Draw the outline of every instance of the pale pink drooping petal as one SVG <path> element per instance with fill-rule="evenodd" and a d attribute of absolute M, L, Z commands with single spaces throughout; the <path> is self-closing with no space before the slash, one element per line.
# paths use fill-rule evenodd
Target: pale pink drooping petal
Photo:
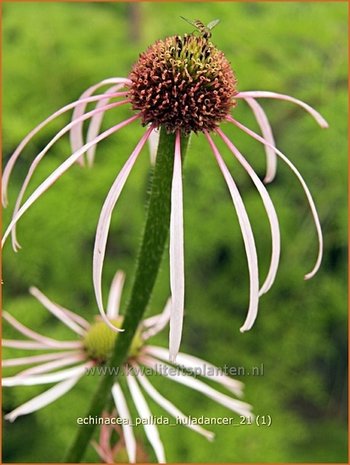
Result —
<path fill-rule="evenodd" d="M 245 99 L 250 98 L 269 98 L 288 101 L 294 103 L 298 105 L 308 112 L 316 121 L 322 128 L 328 128 L 329 126 L 326 120 L 322 116 L 322 115 L 309 105 L 302 101 L 288 95 L 273 92 L 265 91 L 246 91 L 237 93 L 234 98 L 241 98 Z"/>
<path fill-rule="evenodd" d="M 113 430 L 107 424 L 103 424 L 101 427 L 100 432 L 100 438 L 99 443 L 102 448 L 107 451 L 110 447 L 110 440 L 112 433 Z M 115 410 L 109 415 L 105 410 L 102 414 L 103 419 L 114 417 L 116 416 L 116 412 Z"/>
<path fill-rule="evenodd" d="M 259 291 L 258 261 L 254 237 L 248 216 L 238 189 L 220 154 L 212 139 L 207 132 L 205 134 L 226 182 L 233 202 L 236 210 L 241 229 L 247 257 L 250 280 L 250 301 L 246 319 L 240 330 L 242 332 L 249 330 L 253 325 L 258 314 Z"/>
<path fill-rule="evenodd" d="M 115 463 L 114 458 L 121 445 L 124 445 L 124 438 L 120 436 L 120 429 L 115 425 L 112 426 L 105 422 L 101 425 L 99 438 L 99 442 L 93 441 L 91 443 L 102 460 L 106 463 Z M 105 419 L 115 418 L 117 416 L 117 412 L 114 409 L 110 414 L 106 412 L 102 412 L 102 417 L 105 421 Z M 118 432 L 119 437 L 113 448 L 111 442 L 111 437 L 114 429 Z"/>
<path fill-rule="evenodd" d="M 182 171 L 181 146 L 180 131 L 177 130 L 175 142 L 174 164 L 173 173 L 171 195 L 170 237 L 169 253 L 170 257 L 170 276 L 171 298 L 172 305 L 170 315 L 169 352 L 171 361 L 175 361 L 180 346 L 182 334 L 184 306 L 184 293 L 185 289 L 184 284 L 184 241 L 183 218 L 183 204 Z"/>
<path fill-rule="evenodd" d="M 107 311 L 107 315 L 110 320 L 117 318 L 119 314 L 120 304 L 125 278 L 125 274 L 121 271 L 117 271 L 113 279 L 110 289 L 108 298 Z"/>
<path fill-rule="evenodd" d="M 6 321 L 14 328 L 20 333 L 34 341 L 36 341 L 50 348 L 56 348 L 60 349 L 63 348 L 68 349 L 66 348 L 71 348 L 71 342 L 77 342 L 75 341 L 58 341 L 48 337 L 43 336 L 40 334 L 28 328 L 13 317 L 7 312 L 3 312 L 3 316 Z"/>
<path fill-rule="evenodd" d="M 129 461 L 131 463 L 136 463 L 136 442 L 133 430 L 132 423 L 132 419 L 126 402 L 125 397 L 118 383 L 115 383 L 112 389 L 112 394 L 119 416 L 127 422 L 122 424 L 125 443 Z"/>
<path fill-rule="evenodd" d="M 242 394 L 243 383 L 233 379 L 226 375 L 218 368 L 208 362 L 196 357 L 179 352 L 176 364 L 189 370 L 194 370 L 195 374 L 199 374 L 220 384 L 241 398 Z M 168 350 L 156 346 L 146 345 L 143 352 L 150 355 L 165 361 L 168 360 Z"/>
<path fill-rule="evenodd" d="M 86 141 L 89 142 L 98 136 L 104 115 L 105 111 L 96 111 L 102 108 L 109 103 L 110 99 L 113 98 L 113 94 L 121 88 L 124 84 L 119 84 L 111 87 L 105 92 L 106 97 L 98 102 L 95 109 L 96 113 L 91 120 L 88 128 Z M 96 146 L 93 146 L 87 151 L 86 156 L 88 164 L 90 167 L 93 165 L 96 148 Z"/>
<path fill-rule="evenodd" d="M 149 328 L 153 326 L 157 323 L 160 318 L 165 318 L 165 316 L 163 316 L 163 314 L 168 315 L 168 313 L 170 318 L 170 316 L 168 306 L 169 305 L 171 304 L 171 299 L 170 297 L 167 301 L 162 313 L 154 315 L 150 317 L 146 318 L 142 321 L 142 326 L 145 328 Z"/>
<path fill-rule="evenodd" d="M 144 327 L 146 327 L 149 329 L 142 331 L 142 338 L 144 341 L 157 334 L 165 328 L 168 323 L 170 318 L 171 308 L 172 308 L 171 299 L 168 299 L 165 307 L 162 313 L 154 316 L 147 319 L 148 321 L 144 320 L 143 323 Z"/>
<path fill-rule="evenodd" d="M 76 333 L 82 336 L 86 335 L 85 334 L 85 330 L 80 327 L 73 319 L 68 316 L 66 312 L 63 311 L 61 307 L 54 302 L 47 298 L 38 288 L 34 287 L 30 287 L 29 291 L 31 295 L 32 295 L 51 313 L 57 318 L 61 321 L 69 328 Z"/>
<path fill-rule="evenodd" d="M 133 400 L 136 408 L 140 417 L 144 420 L 149 422 L 150 424 L 145 423 L 143 426 L 147 437 L 155 453 L 157 459 L 159 463 L 166 463 L 164 448 L 159 436 L 158 430 L 155 425 L 151 424 L 150 419 L 152 418 L 152 414 L 142 393 L 133 375 L 129 374 L 126 377 L 127 383 Z"/>
<path fill-rule="evenodd" d="M 46 384 L 54 383 L 70 378 L 78 376 L 81 377 L 85 373 L 87 369 L 93 365 L 93 362 L 88 362 L 73 368 L 66 369 L 58 372 L 46 374 L 33 375 L 25 376 L 20 376 L 16 375 L 11 377 L 6 377 L 2 379 L 2 384 L 4 387 L 23 386 L 28 386 Z"/>
<path fill-rule="evenodd" d="M 17 198 L 15 206 L 13 213 L 12 218 L 16 217 L 17 213 L 20 209 L 22 200 L 28 185 L 37 167 L 43 158 L 52 146 L 65 134 L 69 131 L 71 127 L 91 117 L 97 113 L 97 114 L 127 103 L 127 100 L 124 101 L 113 103 L 109 105 L 105 105 L 104 107 L 96 109 L 85 114 L 78 119 L 74 120 L 59 131 L 54 137 L 35 158 L 30 166 L 29 170 L 21 187 L 21 189 Z M 13 248 L 16 252 L 20 247 L 16 237 L 16 225 L 13 226 L 12 233 L 12 242 Z"/>
<path fill-rule="evenodd" d="M 5 419 L 13 422 L 17 417 L 31 413 L 40 409 L 52 403 L 56 400 L 61 397 L 70 390 L 71 390 L 81 377 L 81 375 L 79 375 L 66 380 L 54 386 L 54 387 L 35 397 L 29 401 L 18 407 L 11 412 L 5 415 Z"/>
<path fill-rule="evenodd" d="M 251 166 L 237 148 L 227 137 L 220 128 L 216 130 L 220 137 L 221 137 L 251 178 L 261 196 L 268 218 L 270 224 L 272 243 L 272 249 L 271 260 L 268 274 L 259 292 L 259 297 L 265 293 L 271 288 L 276 276 L 278 268 L 280 255 L 280 232 L 278 218 L 274 206 L 267 190 Z"/>
<path fill-rule="evenodd" d="M 99 456 L 104 462 L 104 463 L 113 464 L 115 463 L 113 456 L 110 450 L 107 450 L 100 446 L 96 441 L 92 441 L 91 444 L 94 448 Z M 101 429 L 105 426 L 103 425 L 102 424 Z"/>
<path fill-rule="evenodd" d="M 323 238 L 322 231 L 316 207 L 314 201 L 306 183 L 300 173 L 295 166 L 280 150 L 275 147 L 271 146 L 275 151 L 276 154 L 286 163 L 296 176 L 302 186 L 305 193 L 311 210 L 317 233 L 319 245 L 318 251 L 318 255 L 314 266 L 312 270 L 304 276 L 305 280 L 310 279 L 317 273 L 322 261 L 323 249 Z M 258 141 L 265 145 L 270 145 L 267 141 L 257 134 L 231 117 L 228 117 L 227 120 L 230 121 L 242 130 Z"/>
<path fill-rule="evenodd" d="M 102 296 L 102 271 L 108 236 L 109 229 L 113 210 L 118 200 L 124 186 L 127 180 L 131 170 L 135 163 L 142 149 L 148 138 L 152 128 L 148 128 L 138 143 L 135 149 L 119 173 L 112 186 L 106 198 L 101 211 L 96 232 L 93 256 L 93 282 L 97 304 L 102 318 L 109 327 L 115 331 L 122 331 L 112 324 L 105 313 Z"/>
<path fill-rule="evenodd" d="M 86 353 L 80 353 L 56 360 L 45 363 L 28 369 L 22 371 L 16 374 L 16 376 L 26 376 L 43 373 L 47 373 L 52 371 L 56 369 L 71 365 L 86 360 Z"/>
<path fill-rule="evenodd" d="M 164 363 L 160 364 L 157 360 L 147 356 L 141 356 L 140 362 L 158 372 L 165 377 L 184 385 L 203 394 L 209 398 L 242 416 L 248 417 L 252 416 L 251 412 L 252 406 L 244 402 L 232 398 L 216 390 L 199 380 L 187 375 L 183 374 L 179 371 L 174 373 L 174 368 Z"/>
<path fill-rule="evenodd" d="M 76 355 L 81 353 L 76 351 L 67 351 L 65 352 L 61 352 L 44 354 L 40 355 L 24 357 L 19 357 L 11 359 L 2 360 L 2 367 L 6 367 L 26 365 L 54 360 L 65 358 L 71 355 Z"/>
<path fill-rule="evenodd" d="M 54 113 L 37 126 L 24 138 L 15 151 L 12 155 L 7 163 L 3 173 L 2 182 L 2 202 L 4 207 L 6 207 L 8 202 L 7 199 L 7 193 L 10 176 L 12 172 L 14 166 L 18 158 L 25 147 L 32 138 L 44 127 L 59 116 L 77 106 L 81 104 L 85 104 L 98 101 L 104 97 L 104 95 L 94 95 L 96 96 L 86 98 L 82 100 L 75 101 L 63 107 Z"/>
<path fill-rule="evenodd" d="M 45 350 L 54 349 L 51 347 L 46 344 L 38 342 L 25 341 L 9 339 L 2 339 L 2 346 L 12 348 L 18 349 L 35 350 L 40 350 L 47 349 Z M 74 349 L 78 349 L 82 348 L 82 343 L 79 341 L 75 341 L 67 344 L 63 347 L 58 347 L 55 349 L 65 349 L 69 348 Z M 69 346 L 66 345 L 69 344 Z"/>
<path fill-rule="evenodd" d="M 275 146 L 275 141 L 273 135 L 272 130 L 265 112 L 259 103 L 255 99 L 251 98 L 246 98 L 244 99 L 252 109 L 258 123 L 262 132 L 263 137 L 272 145 Z M 272 182 L 275 177 L 276 173 L 277 165 L 277 157 L 274 151 L 269 147 L 265 145 L 266 157 L 266 173 L 264 181 L 266 183 Z"/>
<path fill-rule="evenodd" d="M 79 325 L 80 325 L 82 329 L 89 330 L 91 325 L 90 324 L 89 322 L 79 315 L 65 308 L 60 305 L 56 304 L 63 312 L 63 313 L 67 315 L 67 317 L 74 321 Z"/>
<path fill-rule="evenodd" d="M 158 151 L 159 138 L 160 134 L 159 129 L 155 128 L 151 133 L 149 138 L 148 140 L 150 155 L 150 161 L 152 166 L 154 166 L 156 161 L 157 149 Z"/>
<path fill-rule="evenodd" d="M 176 418 L 177 422 L 182 422 L 185 426 L 202 435 L 209 440 L 213 440 L 215 435 L 211 432 L 206 430 L 198 425 L 193 424 L 189 420 L 188 416 L 181 411 L 172 403 L 158 392 L 145 376 L 141 373 L 137 364 L 133 363 L 133 366 L 136 367 L 137 378 L 139 382 L 144 389 L 147 393 L 153 400 L 173 417 Z"/>
<path fill-rule="evenodd" d="M 72 121 L 76 120 L 85 113 L 86 106 L 85 99 L 90 97 L 96 90 L 104 86 L 109 85 L 113 85 L 118 84 L 122 86 L 131 84 L 130 80 L 123 78 L 107 78 L 85 90 L 78 100 L 78 104 L 75 109 L 72 116 Z M 79 125 L 72 127 L 70 134 L 71 147 L 73 152 L 77 151 L 84 145 L 83 138 L 83 127 L 81 123 Z M 107 95 L 103 94 L 103 99 L 105 99 Z M 125 95 L 125 92 L 120 94 Z"/>
<path fill-rule="evenodd" d="M 21 207 L 16 216 L 10 223 L 3 236 L 2 245 L 3 246 L 13 227 L 28 209 L 41 195 L 63 175 L 88 148 L 98 143 L 112 134 L 139 118 L 139 115 L 135 115 L 130 118 L 112 127 L 104 132 L 93 141 L 85 145 L 75 152 L 67 159 L 43 182 L 42 182 Z"/>

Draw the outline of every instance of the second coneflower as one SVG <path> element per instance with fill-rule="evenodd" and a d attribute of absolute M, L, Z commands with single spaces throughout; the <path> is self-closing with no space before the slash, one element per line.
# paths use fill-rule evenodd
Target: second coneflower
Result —
<path fill-rule="evenodd" d="M 314 202 L 307 186 L 298 170 L 286 156 L 275 147 L 272 131 L 265 112 L 255 98 L 272 98 L 296 103 L 308 112 L 321 127 L 327 127 L 327 123 L 320 114 L 307 104 L 290 96 L 264 91 L 237 92 L 235 76 L 228 60 L 211 42 L 209 28 L 200 28 L 199 32 L 181 36 L 172 36 L 154 43 L 139 57 L 128 78 L 113 78 L 104 80 L 86 90 L 77 101 L 63 107 L 34 129 L 22 142 L 10 159 L 5 169 L 3 179 L 3 203 L 7 203 L 6 193 L 10 175 L 16 160 L 27 143 L 42 127 L 64 112 L 74 108 L 72 121 L 59 132 L 37 156 L 32 163 L 16 203 L 12 221 L 5 232 L 3 242 L 11 232 L 15 250 L 19 247 L 16 237 L 16 223 L 34 202 L 63 174 L 76 162 L 84 163 L 85 152 L 89 165 L 93 162 L 96 145 L 125 126 L 137 122 L 148 127 L 116 178 L 104 202 L 97 228 L 93 261 L 93 280 L 98 307 L 107 324 L 101 289 L 102 271 L 112 212 L 133 167 L 146 142 L 161 128 L 175 135 L 174 158 L 171 198 L 170 235 L 170 283 L 172 298 L 170 325 L 170 357 L 173 361 L 180 347 L 184 304 L 184 251 L 182 168 L 181 138 L 191 133 L 203 133 L 223 175 L 233 202 L 241 229 L 247 257 L 250 280 L 250 301 L 246 319 L 240 331 L 245 331 L 251 328 L 257 316 L 259 297 L 268 291 L 274 282 L 279 263 L 280 249 L 280 236 L 278 220 L 272 201 L 263 183 L 233 142 L 229 140 L 220 127 L 222 122 L 229 122 L 265 145 L 267 159 L 266 182 L 271 182 L 275 176 L 277 155 L 283 160 L 297 177 L 305 192 L 316 226 L 319 242 L 318 253 L 315 265 L 305 278 L 311 278 L 318 270 L 322 257 L 322 232 Z M 262 199 L 270 224 L 272 240 L 272 251 L 269 271 L 263 283 L 259 284 L 257 252 L 251 224 L 239 191 L 212 138 L 213 133 L 221 139 L 250 176 Z M 36 167 L 53 144 L 69 131 L 73 153 L 22 203 L 24 193 Z M 234 119 L 231 114 L 238 100 L 244 100 L 251 108 L 261 129 L 262 137 Z M 129 106 L 132 116 L 99 134 L 104 112 L 121 105 Z M 85 144 L 83 138 L 83 122 L 90 119 L 90 123 Z M 86 112 L 87 103 L 98 102 L 94 110 Z M 105 85 L 110 87 L 101 94 L 94 95 L 97 90 Z"/>
<path fill-rule="evenodd" d="M 2 377 L 2 387 L 28 386 L 54 384 L 54 386 L 24 403 L 5 415 L 5 419 L 13 422 L 17 418 L 37 411 L 54 402 L 72 389 L 86 375 L 97 376 L 113 375 L 114 381 L 111 387 L 111 392 L 118 415 L 122 420 L 122 430 L 129 463 L 136 463 L 137 444 L 134 432 L 135 421 L 130 413 L 128 405 L 134 404 L 148 440 L 152 447 L 159 463 L 166 462 L 164 446 L 160 438 L 157 426 L 152 421 L 152 413 L 147 401 L 147 396 L 172 417 L 179 421 L 178 426 L 183 425 L 210 440 L 214 439 L 214 434 L 191 421 L 191 416 L 184 413 L 168 399 L 172 389 L 167 388 L 165 397 L 153 384 L 152 377 L 158 374 L 164 379 L 186 386 L 191 390 L 196 391 L 240 416 L 252 418 L 252 405 L 235 398 L 243 395 L 243 383 L 226 375 L 225 370 L 215 366 L 206 361 L 185 353 L 178 353 L 178 364 L 168 365 L 169 351 L 161 347 L 148 344 L 149 339 L 159 333 L 168 324 L 171 304 L 169 300 L 161 313 L 148 318 L 141 322 L 134 337 L 125 361 L 117 378 L 115 369 L 105 365 L 113 350 L 116 338 L 121 337 L 110 329 L 99 317 L 91 324 L 76 313 L 52 301 L 36 288 L 30 288 L 31 294 L 52 314 L 75 333 L 75 339 L 68 341 L 60 341 L 38 333 L 27 327 L 7 313 L 3 313 L 4 319 L 27 339 L 2 339 L 3 346 L 15 349 L 46 352 L 38 355 L 30 355 L 2 360 L 3 368 L 33 365 L 9 377 Z M 118 270 L 113 279 L 109 294 L 106 317 L 109 322 L 121 327 L 124 318 L 119 312 L 124 279 L 124 274 Z M 97 448 L 104 458 L 117 451 L 109 448 L 109 441 L 102 441 Z M 226 389 L 226 394 L 210 385 L 210 381 Z M 125 382 L 121 383 L 121 376 L 125 377 Z"/>

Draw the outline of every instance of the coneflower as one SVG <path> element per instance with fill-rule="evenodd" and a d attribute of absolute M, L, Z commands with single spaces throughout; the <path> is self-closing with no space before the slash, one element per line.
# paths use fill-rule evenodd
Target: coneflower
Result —
<path fill-rule="evenodd" d="M 143 320 L 134 337 L 127 357 L 122 368 L 126 381 L 125 386 L 117 380 L 113 384 L 111 392 L 118 415 L 122 420 L 122 430 L 129 461 L 135 463 L 137 447 L 133 429 L 133 422 L 128 405 L 132 400 L 143 423 L 145 433 L 160 463 L 165 462 L 164 446 L 159 436 L 157 426 L 151 423 L 152 414 L 143 392 L 173 417 L 181 420 L 181 424 L 195 431 L 211 441 L 214 437 L 213 433 L 189 421 L 188 414 L 184 413 L 154 387 L 150 380 L 152 374 L 158 373 L 170 381 L 174 381 L 202 394 L 217 403 L 241 416 L 252 417 L 250 405 L 232 396 L 242 397 L 244 384 L 226 375 L 224 371 L 199 358 L 183 353 L 178 353 L 178 362 L 174 365 L 167 365 L 164 361 L 169 359 L 169 350 L 148 344 L 148 340 L 165 328 L 169 321 L 171 304 L 170 298 L 162 313 Z M 41 354 L 2 360 L 2 367 L 33 365 L 11 377 L 4 377 L 1 383 L 5 387 L 55 384 L 50 389 L 26 402 L 4 416 L 6 420 L 13 421 L 19 416 L 26 415 L 45 407 L 64 395 L 73 388 L 84 375 L 103 374 L 103 369 L 113 350 L 116 338 L 121 336 L 113 330 L 98 316 L 92 325 L 84 318 L 52 301 L 36 288 L 30 288 L 31 294 L 52 314 L 76 334 L 74 340 L 60 341 L 40 334 L 28 328 L 6 312 L 3 313 L 4 319 L 27 339 L 3 339 L 3 347 L 33 351 L 41 350 Z M 119 271 L 115 274 L 109 294 L 107 313 L 107 319 L 117 327 L 122 326 L 123 318 L 119 313 L 119 308 L 124 280 L 124 274 Z M 227 390 L 227 395 L 198 379 L 198 371 L 203 378 L 211 380 Z"/>
<path fill-rule="evenodd" d="M 272 182 L 276 172 L 276 157 L 280 157 L 298 178 L 305 192 L 317 230 L 319 244 L 316 262 L 311 271 L 305 275 L 305 279 L 311 278 L 318 271 L 322 257 L 322 232 L 315 205 L 307 185 L 296 167 L 281 151 L 276 148 L 271 128 L 266 114 L 256 99 L 271 98 L 294 103 L 300 106 L 310 114 L 322 128 L 327 128 L 327 123 L 319 113 L 307 104 L 290 96 L 267 91 L 252 91 L 238 92 L 236 85 L 236 77 L 223 53 L 213 44 L 207 31 L 173 36 L 156 42 L 140 55 L 128 78 L 113 78 L 104 80 L 86 90 L 77 101 L 63 107 L 34 129 L 22 142 L 10 159 L 4 171 L 3 184 L 3 204 L 7 204 L 7 187 L 14 164 L 26 144 L 43 126 L 62 113 L 74 108 L 72 121 L 60 131 L 33 161 L 16 202 L 12 220 L 4 234 L 3 243 L 11 232 L 14 249 L 19 247 L 16 237 L 16 223 L 32 204 L 76 162 L 83 163 L 85 153 L 88 164 L 92 165 L 97 144 L 129 124 L 141 124 L 147 128 L 116 178 L 107 196 L 101 211 L 96 233 L 93 262 L 93 282 L 99 311 L 107 323 L 103 302 L 101 285 L 103 264 L 112 213 L 130 173 L 148 139 L 154 144 L 153 138 L 160 127 L 175 135 L 174 159 L 171 198 L 170 237 L 170 284 L 172 299 L 169 346 L 171 360 L 175 359 L 181 340 L 185 289 L 184 266 L 183 202 L 181 139 L 191 133 L 203 133 L 223 175 L 233 202 L 241 229 L 247 257 L 250 280 L 250 301 L 246 319 L 240 331 L 245 331 L 251 328 L 257 316 L 259 297 L 270 289 L 275 279 L 279 263 L 280 251 L 280 231 L 276 212 L 266 187 L 233 142 L 226 136 L 221 127 L 222 123 L 229 122 L 263 144 L 266 151 L 267 166 L 265 182 Z M 239 191 L 211 135 L 216 135 L 225 142 L 228 148 L 250 176 L 262 199 L 269 221 L 272 239 L 272 250 L 270 266 L 265 280 L 260 285 L 258 273 L 258 260 L 254 237 L 249 218 Z M 66 132 L 70 132 L 72 154 L 22 203 L 23 195 L 36 167 L 52 145 Z M 232 118 L 231 114 L 239 100 L 244 100 L 251 108 L 261 129 L 262 137 Z M 130 107 L 131 116 L 101 133 L 100 128 L 104 112 L 119 106 Z M 85 142 L 82 131 L 84 121 L 90 119 L 90 124 Z M 98 102 L 94 110 L 86 112 L 87 103 Z M 109 86 L 102 94 L 95 95 L 99 88 Z"/>

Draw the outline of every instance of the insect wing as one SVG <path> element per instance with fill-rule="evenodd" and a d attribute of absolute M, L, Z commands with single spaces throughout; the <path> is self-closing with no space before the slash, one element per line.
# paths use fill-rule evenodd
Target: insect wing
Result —
<path fill-rule="evenodd" d="M 214 20 L 208 23 L 207 26 L 208 29 L 211 30 L 220 22 L 220 19 L 215 19 L 217 20 Z"/>
<path fill-rule="evenodd" d="M 188 19 L 182 16 L 179 17 L 184 20 L 188 23 L 195 27 L 197 27 L 196 24 L 196 22 Z"/>

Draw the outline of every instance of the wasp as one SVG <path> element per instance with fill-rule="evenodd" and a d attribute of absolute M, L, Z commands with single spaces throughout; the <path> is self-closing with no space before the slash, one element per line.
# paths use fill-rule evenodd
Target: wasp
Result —
<path fill-rule="evenodd" d="M 205 25 L 199 20 L 198 19 L 194 20 L 193 21 L 188 19 L 181 16 L 180 15 L 181 18 L 190 24 L 196 27 L 196 28 L 202 35 L 204 39 L 208 39 L 212 36 L 211 31 L 220 21 L 219 19 L 214 20 Z"/>

